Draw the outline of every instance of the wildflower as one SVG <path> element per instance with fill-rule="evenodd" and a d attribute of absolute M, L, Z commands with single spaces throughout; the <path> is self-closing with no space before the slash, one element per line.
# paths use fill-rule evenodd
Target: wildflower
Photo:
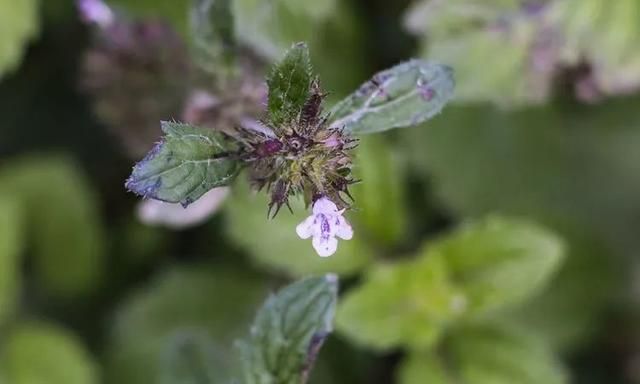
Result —
<path fill-rule="evenodd" d="M 321 197 L 313 203 L 312 214 L 295 228 L 299 238 L 306 239 L 313 237 L 312 244 L 319 256 L 324 257 L 330 256 L 336 252 L 338 244 L 336 237 L 346 240 L 350 240 L 353 236 L 353 231 L 350 225 L 343 216 L 345 209 L 339 210 L 335 203 L 325 197 Z"/>

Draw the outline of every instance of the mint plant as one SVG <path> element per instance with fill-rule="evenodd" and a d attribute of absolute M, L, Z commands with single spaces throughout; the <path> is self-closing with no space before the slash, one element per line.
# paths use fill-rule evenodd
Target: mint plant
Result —
<path fill-rule="evenodd" d="M 346 224 L 341 226 L 341 213 L 353 206 L 348 187 L 356 181 L 351 175 L 353 150 L 357 147 L 357 135 L 382 131 L 419 124 L 438 113 L 453 95 L 452 69 L 438 64 L 415 60 L 404 63 L 378 74 L 328 113 L 323 113 L 323 102 L 326 95 L 321 87 L 319 78 L 313 73 L 307 46 L 303 43 L 296 43 L 281 61 L 273 66 L 267 78 L 268 98 L 266 116 L 255 124 L 224 132 L 173 122 L 163 122 L 164 138 L 134 169 L 126 184 L 127 189 L 143 197 L 181 204 L 186 207 L 212 188 L 229 185 L 241 170 L 246 170 L 251 184 L 258 190 L 266 189 L 269 193 L 268 216 L 274 217 L 285 204 L 290 209 L 289 198 L 303 196 L 306 206 L 313 206 L 316 226 L 300 232 L 301 237 L 313 236 L 315 249 L 324 257 L 333 254 L 337 247 L 335 236 L 350 238 Z M 333 225 L 327 218 L 334 217 Z"/>

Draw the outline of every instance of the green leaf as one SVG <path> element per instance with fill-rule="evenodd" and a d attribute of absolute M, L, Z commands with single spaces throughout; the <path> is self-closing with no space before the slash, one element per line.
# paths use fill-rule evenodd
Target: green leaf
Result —
<path fill-rule="evenodd" d="M 456 71 L 457 83 L 456 100 L 462 102 L 491 101 L 501 105 L 514 106 L 530 103 L 539 103 L 545 100 L 550 92 L 553 75 L 553 45 L 547 41 L 536 42 L 539 36 L 546 36 L 545 32 L 537 30 L 539 17 L 524 12 L 520 1 L 508 0 L 485 1 L 480 3 L 467 0 L 460 0 L 438 3 L 432 0 L 426 0 L 418 3 L 408 11 L 406 18 L 407 28 L 422 38 L 420 56 L 450 64 Z M 529 51 L 539 45 L 539 54 Z M 539 57 L 538 62 L 534 62 L 535 57 Z"/>
<path fill-rule="evenodd" d="M 46 294 L 64 297 L 68 297 L 88 294 L 100 284 L 102 276 L 105 251 L 104 232 L 98 208 L 98 199 L 83 172 L 67 159 L 55 157 L 34 157 L 21 159 L 5 163 L 0 173 L 0 191 L 6 195 L 14 197 L 24 216 L 24 222 L 31 253 L 34 257 L 33 268 L 38 285 Z"/>
<path fill-rule="evenodd" d="M 374 268 L 367 273 L 365 281 L 360 287 L 349 292 L 340 305 L 337 317 L 338 330 L 360 344 L 378 349 L 388 349 L 404 345 L 415 349 L 432 347 L 438 340 L 445 328 L 455 323 L 520 303 L 541 289 L 556 270 L 563 256 L 563 244 L 556 236 L 544 229 L 522 221 L 491 218 L 485 221 L 464 227 L 438 241 L 428 244 L 415 259 Z"/>
<path fill-rule="evenodd" d="M 39 1 L 35 0 L 27 0 L 16 2 L 9 0 L 0 0 L 0 42 L 0 79 L 5 74 L 15 69 L 19 64 L 23 56 L 23 53 L 28 43 L 39 33 Z"/>
<path fill-rule="evenodd" d="M 107 350 L 106 382 L 124 384 L 155 383 L 159 376 L 180 373 L 184 367 L 180 361 L 172 361 L 179 366 L 167 367 L 167 359 L 180 353 L 180 345 L 192 344 L 192 340 L 197 339 L 197 346 L 187 346 L 207 353 L 199 356 L 206 359 L 209 365 L 208 369 L 216 373 L 216 379 L 224 383 L 238 363 L 235 357 L 230 353 L 235 339 L 243 335 L 251 321 L 254 311 L 264 297 L 267 288 L 265 282 L 260 276 L 227 266 L 217 265 L 196 265 L 185 267 L 174 267 L 161 273 L 140 290 L 127 299 L 116 311 Z"/>
<path fill-rule="evenodd" d="M 239 169 L 238 161 L 232 158 L 233 147 L 224 142 L 220 134 L 212 130 L 200 128 L 186 124 L 163 122 L 162 129 L 165 134 L 163 140 L 154 147 L 140 163 L 136 164 L 130 177 L 126 183 L 126 187 L 131 191 L 146 198 L 150 198 L 173 203 L 180 203 L 185 207 L 213 188 L 228 185 L 235 177 Z"/>
<path fill-rule="evenodd" d="M 406 346 L 418 349 L 431 347 L 438 342 L 448 322 L 452 321 L 464 308 L 464 293 L 450 282 L 444 260 L 439 258 L 431 259 L 423 257 L 415 260 L 386 265 L 378 265 L 367 271 L 364 284 L 348 292 L 339 305 L 336 321 L 337 330 L 359 345 L 380 350 L 387 350 L 402 346 Z"/>
<path fill-rule="evenodd" d="M 576 351 L 590 341 L 599 328 L 598 321 L 602 318 L 602 314 L 611 304 L 612 297 L 611 293 L 622 284 L 614 267 L 616 263 L 601 242 L 592 234 L 584 234 L 563 227 L 562 233 L 569 243 L 569 253 L 566 261 L 554 279 L 544 291 L 521 306 L 515 308 L 508 314 L 509 318 L 517 320 L 521 324 L 534 331 L 557 351 L 568 352 Z"/>
<path fill-rule="evenodd" d="M 490 217 L 485 220 L 464 226 L 452 234 L 441 239 L 428 248 L 426 258 L 441 258 L 447 265 L 450 277 L 465 294 L 467 310 L 471 315 L 482 314 L 523 302 L 543 289 L 562 263 L 564 256 L 564 242 L 556 235 L 548 230 L 523 220 Z"/>
<path fill-rule="evenodd" d="M 368 136 L 359 140 L 354 169 L 356 178 L 367 182 L 357 183 L 350 188 L 356 202 L 357 214 L 353 216 L 366 232 L 357 236 L 368 236 L 369 241 L 388 246 L 392 246 L 402 239 L 406 233 L 407 223 L 407 212 L 405 204 L 405 175 L 398 153 L 380 136 Z M 379 219 L 384 216 L 384 220 Z"/>
<path fill-rule="evenodd" d="M 235 61 L 236 51 L 234 24 L 234 16 L 231 9 L 231 0 L 193 0 L 191 11 L 191 30 L 193 49 L 193 60 L 198 67 L 218 82 L 223 81 L 231 75 Z"/>
<path fill-rule="evenodd" d="M 227 230 L 229 237 L 245 250 L 258 266 L 293 277 L 302 277 L 310 274 L 335 273 L 343 276 L 352 275 L 360 270 L 371 261 L 373 254 L 367 243 L 359 236 L 359 227 L 354 227 L 355 235 L 351 241 L 340 241 L 337 253 L 328 259 L 319 257 L 308 240 L 302 240 L 296 235 L 295 227 L 311 214 L 306 208 L 302 199 L 295 198 L 290 200 L 294 215 L 284 211 L 271 221 L 267 219 L 268 196 L 263 193 L 257 194 L 250 189 L 246 182 L 238 180 L 233 187 L 234 191 L 226 205 Z"/>
<path fill-rule="evenodd" d="M 3 324 L 6 318 L 13 314 L 17 303 L 19 288 L 20 288 L 21 272 L 19 268 L 20 264 L 20 256 L 24 241 L 24 235 L 23 218 L 21 210 L 16 201 L 8 196 L 0 195 L 0 324 Z"/>
<path fill-rule="evenodd" d="M 456 331 L 443 349 L 444 355 L 440 356 L 427 352 L 413 352 L 403 362 L 398 373 L 398 384 L 512 384 L 562 384 L 568 382 L 567 374 L 551 352 L 533 336 L 509 326 L 492 324 L 465 328 Z"/>
<path fill-rule="evenodd" d="M 377 74 L 368 82 L 364 84 L 355 92 L 332 108 L 330 112 L 330 120 L 331 126 L 344 129 L 355 134 L 363 134 L 379 132 L 395 128 L 413 126 L 421 123 L 431 118 L 441 111 L 453 96 L 454 86 L 453 73 L 452 69 L 446 66 L 419 60 L 411 60 Z"/>
<path fill-rule="evenodd" d="M 159 384 L 202 384 L 229 383 L 230 378 L 228 370 L 220 361 L 222 356 L 229 353 L 214 343 L 206 332 L 196 332 L 192 330 L 185 330 L 184 332 L 176 335 L 172 341 L 168 343 L 167 350 L 162 359 L 160 366 L 160 377 Z"/>
<path fill-rule="evenodd" d="M 275 0 L 266 2 L 262 0 L 234 0 L 234 13 L 237 18 L 237 28 L 240 39 L 247 43 L 255 52 L 272 60 L 277 60 L 290 46 L 292 41 L 309 41 L 317 36 L 324 24 L 336 13 L 336 9 L 340 2 L 333 0 L 320 0 L 312 2 L 303 2 L 295 0 Z"/>
<path fill-rule="evenodd" d="M 76 337 L 64 330 L 50 325 L 30 323 L 24 323 L 16 327 L 10 329 L 0 348 L 0 354 L 3 358 L 0 362 L 0 369 L 10 384 L 32 384 L 36 383 L 59 384 L 94 384 L 99 383 L 97 365 L 84 347 Z"/>
<path fill-rule="evenodd" d="M 305 384 L 308 376 L 324 340 L 332 330 L 332 325 L 337 298 L 338 283 L 336 275 L 327 275 L 322 277 L 308 278 L 289 285 L 273 296 L 269 297 L 258 313 L 251 329 L 250 337 L 238 345 L 243 357 L 244 384 Z"/>
<path fill-rule="evenodd" d="M 293 119 L 298 115 L 309 96 L 311 83 L 313 79 L 311 64 L 308 47 L 305 43 L 297 43 L 292 46 L 281 61 L 273 66 L 267 78 L 267 84 L 269 89 L 268 102 L 269 121 L 277 128 L 281 125 Z"/>

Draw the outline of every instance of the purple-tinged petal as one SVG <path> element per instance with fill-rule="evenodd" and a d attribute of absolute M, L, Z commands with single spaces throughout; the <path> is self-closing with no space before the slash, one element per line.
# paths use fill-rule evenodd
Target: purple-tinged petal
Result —
<path fill-rule="evenodd" d="M 311 237 L 314 233 L 314 216 L 310 216 L 301 223 L 296 227 L 296 232 L 298 236 L 302 239 L 307 239 Z"/>
<path fill-rule="evenodd" d="M 338 244 L 338 240 L 334 237 L 327 237 L 317 236 L 312 239 L 312 244 L 319 256 L 324 257 L 328 257 L 332 255 L 336 252 Z"/>
<path fill-rule="evenodd" d="M 351 226 L 345 218 L 341 216 L 337 216 L 335 219 L 335 235 L 341 239 L 348 240 L 352 239 L 353 235 L 353 230 Z"/>

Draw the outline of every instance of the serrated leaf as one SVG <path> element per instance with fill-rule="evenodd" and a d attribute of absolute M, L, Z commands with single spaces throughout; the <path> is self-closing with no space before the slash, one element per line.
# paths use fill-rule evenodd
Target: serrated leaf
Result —
<path fill-rule="evenodd" d="M 421 384 L 425 383 L 442 384 L 560 384 L 568 382 L 566 373 L 553 354 L 536 338 L 510 326 L 501 324 L 491 324 L 458 329 L 447 342 L 442 357 L 428 352 L 413 352 L 403 362 L 398 372 L 398 384 Z"/>
<path fill-rule="evenodd" d="M 523 220 L 508 219 L 496 217 L 491 218 L 462 227 L 452 234 L 439 240 L 427 250 L 426 258 L 442 258 L 446 264 L 451 280 L 465 292 L 466 310 L 471 315 L 482 314 L 521 303 L 541 290 L 555 273 L 564 259 L 564 241 L 551 231 Z"/>
<path fill-rule="evenodd" d="M 245 333 L 256 308 L 263 298 L 267 288 L 264 280 L 257 275 L 223 265 L 195 265 L 187 267 L 175 267 L 161 273 L 148 284 L 128 298 L 116 311 L 107 350 L 107 383 L 127 384 L 155 383 L 160 375 L 169 374 L 163 368 L 171 368 L 172 375 L 178 367 L 167 367 L 168 355 L 175 355 L 177 347 L 194 338 L 198 339 L 198 350 L 202 347 L 207 350 L 209 368 L 217 374 L 216 379 L 225 380 L 238 363 L 232 352 L 233 341 Z"/>
<path fill-rule="evenodd" d="M 244 384 L 305 384 L 323 341 L 333 329 L 333 320 L 337 298 L 338 282 L 335 274 L 321 277 L 308 278 L 289 285 L 275 295 L 269 297 L 256 316 L 249 338 L 238 345 L 243 357 Z"/>
<path fill-rule="evenodd" d="M 21 279 L 20 262 L 20 254 L 23 247 L 24 239 L 24 232 L 22 211 L 14 198 L 0 194 L 0 324 L 4 324 L 4 320 L 14 312 L 17 302 Z"/>
<path fill-rule="evenodd" d="M 30 40 L 34 38 L 39 30 L 39 1 L 35 0 L 25 0 L 17 2 L 9 0 L 0 0 L 0 78 L 7 72 L 15 69 L 22 59 L 23 52 Z"/>
<path fill-rule="evenodd" d="M 297 117 L 310 93 L 310 88 L 313 77 L 308 47 L 305 43 L 296 43 L 287 52 L 282 60 L 273 66 L 267 78 L 267 84 L 269 89 L 268 100 L 268 105 L 269 121 L 276 129 L 281 125 Z"/>
<path fill-rule="evenodd" d="M 14 198 L 24 216 L 24 222 L 33 259 L 33 269 L 38 286 L 49 295 L 68 297 L 88 294 L 100 284 L 102 276 L 104 259 L 104 229 L 100 220 L 97 198 L 83 172 L 67 159 L 52 157 L 34 157 L 21 159 L 5 163 L 0 174 L 0 191 L 5 194 Z"/>
<path fill-rule="evenodd" d="M 234 25 L 234 16 L 232 12 L 232 0 L 192 0 L 191 17 L 190 21 L 193 49 L 193 60 L 198 67 L 213 78 L 217 82 L 224 82 L 232 73 L 235 60 L 236 48 Z"/>
<path fill-rule="evenodd" d="M 146 198 L 151 198 L 172 203 L 182 203 L 185 207 L 213 188 L 228 185 L 235 177 L 239 169 L 238 161 L 232 158 L 233 146 L 224 142 L 220 134 L 212 130 L 195 127 L 187 124 L 163 122 L 162 129 L 165 134 L 163 140 L 154 147 L 140 163 L 136 164 L 130 177 L 126 183 L 126 187 L 131 191 Z"/>
<path fill-rule="evenodd" d="M 344 129 L 355 134 L 365 134 L 379 132 L 395 128 L 414 126 L 427 120 L 439 113 L 453 96 L 454 86 L 453 71 L 450 67 L 420 60 L 411 60 L 377 74 L 368 82 L 364 84 L 355 92 L 332 108 L 330 112 L 330 123 L 332 127 Z"/>
<path fill-rule="evenodd" d="M 359 230 L 356 225 L 355 230 L 356 235 L 351 241 L 341 241 L 337 253 L 329 258 L 320 258 L 309 242 L 299 238 L 294 228 L 310 214 L 301 198 L 289 199 L 294 213 L 283 212 L 272 220 L 267 220 L 268 197 L 263 193 L 255 194 L 244 181 L 239 180 L 233 186 L 234 192 L 225 206 L 227 222 L 226 229 L 229 237 L 248 253 L 258 266 L 293 277 L 302 277 L 310 274 L 335 273 L 342 276 L 355 274 L 372 261 L 373 252 L 358 234 Z"/>
<path fill-rule="evenodd" d="M 50 325 L 31 323 L 25 323 L 10 329 L 0 348 L 0 353 L 3 358 L 0 362 L 0 369 L 6 377 L 9 384 L 31 384 L 36 383 L 59 384 L 93 384 L 99 382 L 98 378 L 97 365 L 84 347 L 76 337 L 64 330 Z"/>
<path fill-rule="evenodd" d="M 414 261 L 407 261 L 393 264 L 376 266 L 367 272 L 364 283 L 360 286 L 348 292 L 341 302 L 337 313 L 336 322 L 337 330 L 358 344 L 379 350 L 387 350 L 398 347 L 407 346 L 418 349 L 431 347 L 440 339 L 447 323 L 453 319 L 459 311 L 464 309 L 464 294 L 449 282 L 445 263 L 440 259 L 432 259 L 421 258 Z"/>
<path fill-rule="evenodd" d="M 338 329 L 357 343 L 378 349 L 388 349 L 404 345 L 415 349 L 432 347 L 438 340 L 447 326 L 517 304 L 539 291 L 553 274 L 562 259 L 563 244 L 555 235 L 534 225 L 522 221 L 492 218 L 486 221 L 467 226 L 442 239 L 426 245 L 416 259 L 378 267 L 368 272 L 364 284 L 349 292 L 341 303 L 337 317 Z"/>

